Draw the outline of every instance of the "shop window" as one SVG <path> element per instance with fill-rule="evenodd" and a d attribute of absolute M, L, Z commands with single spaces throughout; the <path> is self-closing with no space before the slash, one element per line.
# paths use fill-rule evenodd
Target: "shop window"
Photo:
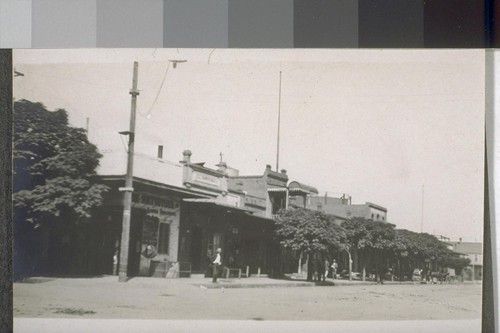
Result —
<path fill-rule="evenodd" d="M 276 214 L 282 209 L 286 209 L 285 204 L 285 199 L 283 198 L 273 198 L 272 201 L 272 214 Z"/>
<path fill-rule="evenodd" d="M 159 234 L 158 253 L 161 254 L 168 254 L 169 252 L 169 243 L 170 225 L 165 223 L 160 223 L 159 228 Z"/>

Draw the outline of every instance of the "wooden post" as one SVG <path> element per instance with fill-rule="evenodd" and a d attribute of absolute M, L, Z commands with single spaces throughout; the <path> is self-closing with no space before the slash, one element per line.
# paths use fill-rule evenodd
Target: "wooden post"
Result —
<path fill-rule="evenodd" d="M 138 62 L 134 62 L 133 73 L 133 80 L 132 89 L 130 90 L 131 98 L 131 109 L 129 130 L 126 134 L 129 136 L 127 160 L 127 170 L 125 180 L 125 187 L 120 189 L 120 190 L 124 192 L 124 206 L 122 224 L 122 230 L 120 247 L 119 268 L 119 282 L 126 282 L 128 278 L 127 274 L 128 268 L 128 257 L 130 237 L 130 226 L 132 201 L 133 183 L 133 166 L 134 152 L 135 130 L 136 106 L 137 97 L 140 93 L 137 89 L 138 73 Z"/>

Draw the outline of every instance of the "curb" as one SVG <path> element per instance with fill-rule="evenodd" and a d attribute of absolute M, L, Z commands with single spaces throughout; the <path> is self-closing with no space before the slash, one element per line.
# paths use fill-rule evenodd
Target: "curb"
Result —
<path fill-rule="evenodd" d="M 235 288 L 279 288 L 302 287 L 328 287 L 351 286 L 370 285 L 374 285 L 377 283 L 368 281 L 366 282 L 347 283 L 329 282 L 331 281 L 323 282 L 310 282 L 305 281 L 301 282 L 296 282 L 274 283 L 223 283 L 202 283 L 204 284 L 195 283 L 190 285 L 205 289 L 212 289 Z"/>

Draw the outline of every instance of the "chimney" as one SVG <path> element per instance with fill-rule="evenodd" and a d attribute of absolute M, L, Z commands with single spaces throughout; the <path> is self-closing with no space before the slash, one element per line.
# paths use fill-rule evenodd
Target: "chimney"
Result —
<path fill-rule="evenodd" d="M 183 158 L 182 162 L 188 164 L 190 163 L 190 160 L 192 153 L 190 150 L 184 150 L 183 153 Z"/>
<path fill-rule="evenodd" d="M 157 154 L 158 159 L 162 159 L 163 157 L 163 145 L 159 145 L 158 148 L 158 156 Z"/>

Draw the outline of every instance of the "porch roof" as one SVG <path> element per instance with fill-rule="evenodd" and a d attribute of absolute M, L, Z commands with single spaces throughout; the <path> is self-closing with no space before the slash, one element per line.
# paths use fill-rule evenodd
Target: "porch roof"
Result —
<path fill-rule="evenodd" d="M 300 183 L 296 181 L 292 181 L 289 185 L 289 188 L 291 192 L 297 192 L 305 194 L 318 194 L 318 190 L 315 187 Z"/>
<path fill-rule="evenodd" d="M 268 192 L 286 192 L 287 190 L 287 188 L 285 187 L 272 187 L 267 189 Z"/>
<path fill-rule="evenodd" d="M 184 198 L 183 201 L 184 202 L 192 203 L 201 205 L 206 206 L 219 207 L 227 209 L 234 211 L 251 215 L 253 214 L 253 211 L 246 209 L 233 206 L 219 202 L 214 198 Z"/>

